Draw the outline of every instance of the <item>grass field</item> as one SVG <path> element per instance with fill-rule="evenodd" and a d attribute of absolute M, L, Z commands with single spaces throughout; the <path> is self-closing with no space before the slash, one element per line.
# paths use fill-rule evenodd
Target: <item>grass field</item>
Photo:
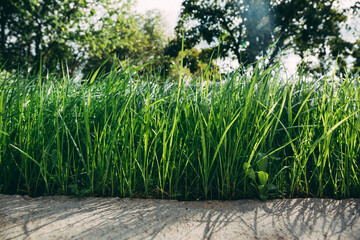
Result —
<path fill-rule="evenodd" d="M 132 69 L 115 70 L 107 74 L 100 74 L 85 84 L 76 83 L 68 77 L 42 76 L 38 75 L 27 77 L 17 74 L 4 75 L 0 82 L 0 193 L 12 193 L 28 194 L 32 196 L 60 194 L 83 196 L 81 195 L 191 199 L 221 199 L 299 197 L 305 196 L 343 198 L 360 196 L 360 83 L 359 76 L 351 76 L 335 81 L 333 77 L 324 77 L 310 81 L 302 74 L 288 80 L 280 80 L 278 66 L 268 69 L 254 68 L 250 73 L 244 74 L 240 71 L 224 76 L 221 83 L 212 82 L 216 77 L 205 73 L 191 83 L 186 83 L 181 79 L 158 83 L 160 76 L 154 75 L 141 81 Z"/>

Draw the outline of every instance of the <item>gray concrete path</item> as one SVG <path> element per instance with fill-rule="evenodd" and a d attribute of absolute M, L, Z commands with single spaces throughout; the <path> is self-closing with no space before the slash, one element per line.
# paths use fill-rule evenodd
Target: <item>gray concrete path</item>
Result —
<path fill-rule="evenodd" d="M 153 200 L 106 198 L 86 198 L 50 197 L 32 198 L 15 195 L 0 195 L 0 239 L 168 239 L 172 240 L 179 239 L 347 239 L 345 240 L 360 239 L 360 199 L 353 199 L 340 201 L 325 199 L 301 199 L 261 201 L 248 200 L 228 201 L 184 202 L 165 200 Z"/>

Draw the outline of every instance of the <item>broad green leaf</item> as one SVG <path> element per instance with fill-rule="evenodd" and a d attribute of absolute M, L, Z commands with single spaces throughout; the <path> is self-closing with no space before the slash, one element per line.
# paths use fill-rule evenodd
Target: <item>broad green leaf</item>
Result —
<path fill-rule="evenodd" d="M 258 155 L 259 159 L 257 163 L 257 165 L 260 171 L 264 171 L 265 172 L 267 171 L 268 161 L 268 157 L 264 156 L 264 154 L 260 153 Z"/>
<path fill-rule="evenodd" d="M 258 178 L 261 185 L 265 185 L 267 183 L 268 179 L 268 173 L 267 173 L 263 171 L 259 171 L 258 174 Z"/>

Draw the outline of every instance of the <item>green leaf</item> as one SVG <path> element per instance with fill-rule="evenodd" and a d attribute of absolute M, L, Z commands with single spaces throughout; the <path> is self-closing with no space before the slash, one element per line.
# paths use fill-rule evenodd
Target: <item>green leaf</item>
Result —
<path fill-rule="evenodd" d="M 254 170 L 251 168 L 247 170 L 246 175 L 250 178 L 255 181 L 256 179 L 254 178 L 256 178 Z"/>
<path fill-rule="evenodd" d="M 243 170 L 245 170 L 245 171 L 249 168 L 251 167 L 250 163 L 246 162 L 244 162 L 243 166 Z"/>
<path fill-rule="evenodd" d="M 268 179 L 268 173 L 267 173 L 263 171 L 259 171 L 258 174 L 258 178 L 260 182 L 261 185 L 265 185 L 267 183 Z"/>
<path fill-rule="evenodd" d="M 255 181 L 256 179 L 255 173 L 253 169 L 249 163 L 247 162 L 246 161 L 243 165 L 243 168 L 245 171 L 246 176 L 250 178 Z"/>
<path fill-rule="evenodd" d="M 266 194 L 260 194 L 260 199 L 263 200 L 267 200 L 268 199 L 268 195 Z"/>
<path fill-rule="evenodd" d="M 276 191 L 277 189 L 277 187 L 273 184 L 267 184 L 267 190 L 270 191 Z"/>
<path fill-rule="evenodd" d="M 264 173 L 267 169 L 268 163 L 268 158 L 263 156 L 265 155 L 261 153 L 259 153 L 258 156 L 260 158 L 257 163 L 257 165 L 260 171 L 264 171 Z"/>
<path fill-rule="evenodd" d="M 100 67 L 99 67 L 92 76 L 90 81 L 89 84 L 90 85 L 94 82 L 98 74 L 100 69 L 102 68 Z"/>

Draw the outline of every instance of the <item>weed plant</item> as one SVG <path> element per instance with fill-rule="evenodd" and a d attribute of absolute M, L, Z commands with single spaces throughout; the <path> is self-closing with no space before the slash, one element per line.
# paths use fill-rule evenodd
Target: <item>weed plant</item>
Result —
<path fill-rule="evenodd" d="M 64 74 L 64 78 L 37 75 L 27 77 L 17 74 L 3 76 L 0 82 L 0 192 L 11 194 L 19 193 L 33 196 L 54 194 L 79 195 L 192 199 L 221 199 L 295 197 L 305 196 L 343 198 L 360 196 L 360 122 L 359 115 L 360 97 L 359 76 L 348 76 L 339 80 L 326 76 L 309 82 L 301 72 L 293 79 L 280 81 L 278 66 L 263 70 L 258 64 L 249 74 L 242 74 L 241 70 L 223 77 L 222 82 L 214 82 L 216 76 L 205 73 L 187 84 L 181 77 L 176 83 L 172 80 L 160 83 L 161 77 L 155 73 L 141 79 L 131 68 L 121 70 L 115 69 L 107 74 L 95 74 L 91 81 L 81 84 L 75 82 Z"/>

